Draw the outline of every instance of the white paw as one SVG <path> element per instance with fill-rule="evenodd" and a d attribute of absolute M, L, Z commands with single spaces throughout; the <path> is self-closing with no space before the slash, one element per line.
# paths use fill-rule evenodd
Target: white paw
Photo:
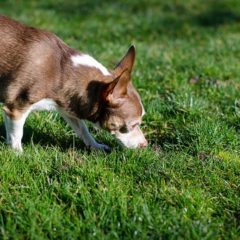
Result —
<path fill-rule="evenodd" d="M 23 151 L 21 143 L 17 142 L 13 142 L 11 143 L 12 142 L 8 143 L 11 147 L 11 148 L 17 152 L 18 153 L 22 153 Z"/>

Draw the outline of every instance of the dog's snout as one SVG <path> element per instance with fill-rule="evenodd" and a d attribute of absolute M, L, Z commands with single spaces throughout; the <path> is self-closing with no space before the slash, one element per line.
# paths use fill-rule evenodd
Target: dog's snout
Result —
<path fill-rule="evenodd" d="M 116 137 L 120 140 L 123 145 L 129 148 L 143 148 L 147 146 L 148 144 L 148 143 L 142 132 L 138 126 L 131 131 L 125 134 L 123 134 L 119 132 L 117 132 Z"/>
<path fill-rule="evenodd" d="M 147 147 L 148 143 L 147 140 L 145 140 L 139 144 L 139 147 L 142 148 Z"/>

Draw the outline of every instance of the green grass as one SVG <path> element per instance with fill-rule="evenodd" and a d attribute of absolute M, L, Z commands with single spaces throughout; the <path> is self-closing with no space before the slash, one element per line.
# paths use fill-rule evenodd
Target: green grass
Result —
<path fill-rule="evenodd" d="M 136 45 L 137 56 L 133 80 L 140 93 L 147 113 L 144 118 L 143 129 L 150 143 L 149 148 L 142 150 L 129 150 L 121 148 L 108 134 L 90 127 L 94 135 L 99 141 L 109 144 L 114 150 L 109 154 L 87 151 L 82 143 L 55 113 L 36 113 L 31 115 L 25 126 L 24 153 L 19 157 L 4 144 L 4 127 L 1 128 L 0 149 L 0 238 L 5 239 L 240 239 L 240 60 L 240 2 L 233 0 L 204 1 L 196 0 L 165 0 L 81 1 L 46 1 L 28 1 L 6 0 L 0 2 L 0 12 L 28 24 L 54 32 L 72 47 L 89 53 L 110 68 L 118 61 L 132 43 Z M 3 124 L 2 115 L 0 121 Z"/>

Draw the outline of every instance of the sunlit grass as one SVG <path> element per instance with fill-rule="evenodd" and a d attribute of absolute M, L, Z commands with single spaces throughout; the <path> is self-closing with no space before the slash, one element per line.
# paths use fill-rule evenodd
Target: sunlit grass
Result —
<path fill-rule="evenodd" d="M 128 150 L 121 147 L 106 133 L 90 127 L 91 131 L 98 140 L 110 145 L 114 150 L 109 154 L 94 152 L 89 152 L 60 117 L 54 113 L 35 113 L 30 116 L 25 126 L 24 145 L 24 153 L 18 156 L 4 144 L 4 127 L 1 128 L 0 157 L 0 234 L 3 239 L 178 239 L 238 239 L 240 235 L 240 163 L 239 158 L 240 100 L 240 43 L 240 4 L 233 0 L 205 1 L 192 0 L 188 1 L 126 1 L 117 2 L 109 1 L 54 1 L 50 0 L 36 1 L 22 1 L 10 0 L 0 2 L 0 12 L 27 24 L 54 32 L 72 47 L 91 54 L 109 68 L 118 62 L 131 44 L 135 44 L 137 49 L 137 57 L 133 75 L 133 81 L 141 96 L 147 113 L 144 119 L 142 127 L 150 143 L 149 148 L 142 150 Z"/>

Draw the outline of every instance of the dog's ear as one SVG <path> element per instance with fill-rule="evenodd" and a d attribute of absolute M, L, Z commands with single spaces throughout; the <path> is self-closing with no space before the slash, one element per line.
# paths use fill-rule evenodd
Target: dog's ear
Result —
<path fill-rule="evenodd" d="M 131 74 L 132 70 L 134 64 L 136 51 L 135 52 L 135 47 L 132 45 L 128 50 L 128 51 L 124 57 L 122 59 L 116 66 L 113 71 L 113 72 L 115 76 L 119 76 L 124 70 L 128 69 L 128 70 Z"/>
<path fill-rule="evenodd" d="M 126 69 L 116 78 L 111 82 L 106 85 L 103 91 L 103 92 L 102 96 L 105 101 L 110 104 L 115 105 L 119 103 L 120 103 L 121 99 L 127 94 L 127 90 L 129 83 L 131 79 L 131 74 L 129 70 L 127 69 Z"/>
<path fill-rule="evenodd" d="M 122 99 L 127 93 L 127 89 L 129 84 L 131 80 L 131 74 L 134 63 L 135 57 L 135 47 L 131 46 L 126 54 L 122 59 L 117 65 L 113 71 L 113 76 L 115 76 L 115 79 L 111 82 L 106 85 L 103 91 L 102 97 L 108 104 L 112 105 L 116 105 L 120 103 Z"/>

